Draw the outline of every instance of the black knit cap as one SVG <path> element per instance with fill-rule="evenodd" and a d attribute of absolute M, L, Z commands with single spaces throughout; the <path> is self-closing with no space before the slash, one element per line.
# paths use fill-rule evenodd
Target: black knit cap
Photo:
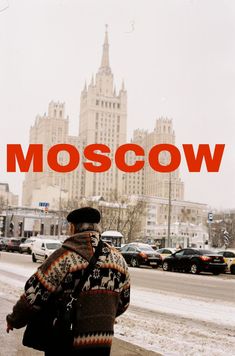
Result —
<path fill-rule="evenodd" d="M 98 210 L 90 207 L 84 207 L 82 208 L 81 208 L 74 210 L 68 214 L 67 219 L 68 222 L 76 224 L 83 223 L 99 223 L 101 218 L 100 213 Z"/>

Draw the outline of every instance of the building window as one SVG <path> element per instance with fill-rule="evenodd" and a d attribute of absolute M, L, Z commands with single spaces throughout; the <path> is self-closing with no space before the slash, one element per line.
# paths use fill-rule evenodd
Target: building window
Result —
<path fill-rule="evenodd" d="M 99 100 L 96 100 L 96 104 L 98 107 L 99 104 Z"/>

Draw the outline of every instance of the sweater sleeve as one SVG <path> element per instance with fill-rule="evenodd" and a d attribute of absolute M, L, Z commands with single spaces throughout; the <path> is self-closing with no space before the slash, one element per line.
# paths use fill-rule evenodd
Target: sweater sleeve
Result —
<path fill-rule="evenodd" d="M 122 290 L 120 294 L 120 297 L 117 311 L 116 316 L 117 317 L 122 314 L 126 311 L 130 303 L 130 278 L 128 270 L 127 269 L 125 277 L 126 275 L 125 281 L 123 285 Z"/>
<path fill-rule="evenodd" d="M 12 313 L 7 315 L 6 319 L 8 323 L 14 328 L 20 328 L 26 325 L 30 319 L 32 315 L 36 312 L 46 304 L 51 294 L 56 291 L 65 275 L 68 269 L 63 268 L 63 272 L 57 264 L 55 269 L 55 260 L 52 254 L 25 283 L 24 293 L 16 303 L 13 308 Z"/>

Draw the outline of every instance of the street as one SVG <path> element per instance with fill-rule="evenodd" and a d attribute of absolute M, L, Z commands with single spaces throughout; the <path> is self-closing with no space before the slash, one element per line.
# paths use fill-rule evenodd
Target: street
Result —
<path fill-rule="evenodd" d="M 235 296 L 235 276 L 230 274 L 223 274 L 216 276 L 209 274 L 191 275 L 191 274 L 171 272 L 164 272 L 161 268 L 157 269 L 145 268 L 130 268 L 129 269 L 131 277 L 132 286 L 147 289 L 151 289 L 152 292 L 164 292 L 181 294 L 185 296 L 215 299 L 220 301 L 231 302 L 231 295 Z M 17 274 L 17 270 L 22 267 L 29 270 L 29 276 L 41 264 L 37 263 L 33 263 L 30 255 L 14 253 L 1 252 L 1 262 L 6 263 L 14 264 L 17 266 L 15 272 L 11 271 L 0 270 L 1 274 L 24 281 L 26 279 L 21 274 Z"/>

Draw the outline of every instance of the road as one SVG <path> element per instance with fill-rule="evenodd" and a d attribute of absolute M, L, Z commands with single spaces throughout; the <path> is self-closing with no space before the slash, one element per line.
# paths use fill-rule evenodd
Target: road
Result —
<path fill-rule="evenodd" d="M 166 292 L 170 294 L 177 294 L 192 297 L 198 297 L 219 300 L 217 301 L 231 302 L 231 297 L 235 295 L 235 276 L 230 274 L 223 274 L 216 276 L 209 274 L 194 275 L 183 273 L 169 272 L 165 272 L 160 269 L 142 268 L 129 268 L 130 271 L 132 286 L 140 288 L 149 289 L 153 292 Z M 26 279 L 22 276 L 17 274 L 17 268 L 22 267 L 37 268 L 38 264 L 33 263 L 30 255 L 23 255 L 16 253 L 1 252 L 1 262 L 15 264 L 16 268 L 15 273 L 5 271 L 0 269 L 1 274 L 24 281 Z"/>
<path fill-rule="evenodd" d="M 157 270 L 130 268 L 130 270 L 132 285 L 136 287 L 147 288 L 151 288 L 152 291 L 158 291 L 181 294 L 191 297 L 199 297 L 231 302 L 231 295 L 235 296 L 235 276 L 230 274 L 223 274 L 216 276 L 209 274 L 191 275 L 191 274 L 171 272 L 165 272 L 160 269 Z"/>

